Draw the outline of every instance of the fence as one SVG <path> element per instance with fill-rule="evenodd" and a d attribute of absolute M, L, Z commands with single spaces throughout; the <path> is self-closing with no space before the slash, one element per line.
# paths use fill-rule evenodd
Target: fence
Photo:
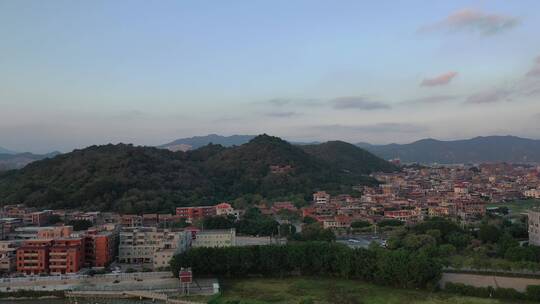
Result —
<path fill-rule="evenodd" d="M 172 278 L 172 272 L 136 272 L 134 273 L 120 273 L 116 274 L 114 273 L 108 274 L 92 275 L 94 276 L 76 274 L 66 275 L 44 276 L 30 276 L 10 278 L 4 278 L 0 279 L 0 284 L 5 283 L 21 283 L 32 282 L 61 281 L 70 281 L 93 280 L 134 280 L 139 278 L 141 279 Z"/>

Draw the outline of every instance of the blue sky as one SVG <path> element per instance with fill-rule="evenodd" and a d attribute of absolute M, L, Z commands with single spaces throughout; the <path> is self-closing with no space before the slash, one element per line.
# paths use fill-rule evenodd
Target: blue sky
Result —
<path fill-rule="evenodd" d="M 355 142 L 365 141 L 374 143 L 407 142 L 426 137 L 450 139 L 496 134 L 511 134 L 540 139 L 540 1 L 170 1 L 0 1 L 0 145 L 10 149 L 41 152 L 58 149 L 64 151 L 93 144 L 116 142 L 155 145 L 180 137 L 216 133 L 228 135 L 267 133 L 295 140 L 318 140 L 339 139 Z"/>

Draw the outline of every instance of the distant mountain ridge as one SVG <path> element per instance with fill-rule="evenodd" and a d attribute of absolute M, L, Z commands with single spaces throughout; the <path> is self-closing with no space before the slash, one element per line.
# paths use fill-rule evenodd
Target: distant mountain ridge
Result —
<path fill-rule="evenodd" d="M 24 153 L 9 154 L 5 153 L 0 153 L 0 171 L 2 171 L 22 168 L 32 162 L 43 159 L 53 157 L 61 153 L 56 151 L 51 153 L 43 154 L 35 154 L 26 152 Z"/>
<path fill-rule="evenodd" d="M 16 154 L 19 153 L 14 151 L 1 147 L 0 147 L 0 154 Z"/>
<path fill-rule="evenodd" d="M 429 138 L 406 144 L 373 145 L 366 143 L 359 143 L 356 145 L 384 159 L 393 159 L 398 158 L 405 163 L 432 163 L 447 164 L 470 163 L 508 162 L 513 163 L 540 163 L 540 140 L 529 139 L 513 136 L 481 136 L 470 139 L 461 140 L 443 141 Z"/>
<path fill-rule="evenodd" d="M 158 146 L 158 148 L 164 148 L 173 151 L 187 151 L 197 149 L 201 147 L 205 146 L 209 144 L 214 144 L 221 145 L 225 147 L 238 146 L 246 143 L 253 139 L 256 135 L 239 135 L 223 136 L 215 134 L 210 134 L 205 136 L 196 136 L 188 138 L 184 138 L 178 139 L 168 143 Z"/>

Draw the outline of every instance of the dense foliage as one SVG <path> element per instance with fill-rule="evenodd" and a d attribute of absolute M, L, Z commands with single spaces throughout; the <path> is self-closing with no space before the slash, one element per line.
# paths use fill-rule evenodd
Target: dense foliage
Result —
<path fill-rule="evenodd" d="M 307 153 L 325 161 L 346 172 L 351 171 L 356 172 L 371 173 L 375 171 L 382 171 L 389 172 L 399 170 L 396 166 L 380 158 L 365 150 L 361 149 L 354 145 L 341 141 L 330 141 L 325 143 L 314 145 L 304 145 L 302 147 Z"/>
<path fill-rule="evenodd" d="M 367 249 L 352 249 L 341 244 L 325 242 L 302 242 L 278 246 L 279 245 L 216 248 L 196 248 L 176 256 L 171 260 L 171 269 L 176 277 L 181 267 L 191 267 L 195 275 L 206 275 L 236 277 L 244 277 L 248 275 L 279 276 L 300 275 L 329 276 L 345 278 L 354 278 L 385 285 L 408 288 L 432 286 L 437 282 L 441 274 L 441 265 L 434 259 L 425 254 L 402 249 L 393 251 L 381 248 Z"/>
<path fill-rule="evenodd" d="M 94 146 L 32 163 L 23 169 L 3 173 L 0 177 L 0 195 L 3 203 L 22 203 L 43 208 L 74 208 L 98 210 L 110 210 L 128 213 L 153 212 L 162 211 L 170 212 L 178 206 L 214 204 L 219 201 L 258 197 L 269 199 L 296 196 L 309 198 L 313 191 L 323 189 L 336 192 L 349 191 L 353 185 L 377 183 L 374 179 L 367 177 L 366 172 L 388 169 L 388 163 L 375 157 L 369 158 L 364 157 L 365 151 L 357 149 L 358 158 L 354 167 L 345 172 L 332 162 L 305 152 L 302 148 L 290 144 L 276 137 L 261 135 L 244 145 L 227 148 L 217 145 L 209 145 L 190 152 L 173 152 L 161 149 L 120 144 L 116 145 Z M 285 166 L 290 165 L 292 170 L 282 173 L 271 173 L 272 165 Z"/>

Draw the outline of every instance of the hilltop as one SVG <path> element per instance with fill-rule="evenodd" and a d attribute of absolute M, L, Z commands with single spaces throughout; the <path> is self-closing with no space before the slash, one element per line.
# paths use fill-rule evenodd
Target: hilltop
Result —
<path fill-rule="evenodd" d="M 0 195 L 5 203 L 21 202 L 42 208 L 78 208 L 88 210 L 113 210 L 123 212 L 146 212 L 171 211 L 177 206 L 213 204 L 223 200 L 233 200 L 240 197 L 258 194 L 267 199 L 277 199 L 292 195 L 298 195 L 308 198 L 315 190 L 350 191 L 350 186 L 362 184 L 369 185 L 377 182 L 365 175 L 368 171 L 389 170 L 388 163 L 372 156 L 367 158 L 357 157 L 357 162 L 366 164 L 365 169 L 360 163 L 346 170 L 337 164 L 339 159 L 332 160 L 332 155 L 339 155 L 332 146 L 323 148 L 325 157 L 315 155 L 315 147 L 304 149 L 273 136 L 261 135 L 242 145 L 231 147 L 224 147 L 220 145 L 210 145 L 188 152 L 177 152 L 150 147 L 138 147 L 125 144 L 94 146 L 34 162 L 19 170 L 8 171 L 0 175 Z M 356 148 L 359 157 L 366 154 L 360 148 Z M 354 158 L 354 153 L 348 156 Z"/>
<path fill-rule="evenodd" d="M 339 141 L 330 141 L 322 144 L 304 145 L 300 147 L 309 154 L 318 158 L 345 172 L 354 172 L 362 174 L 369 174 L 376 171 L 382 171 L 386 172 L 398 170 L 396 166 L 378 157 L 367 151 L 347 142 Z"/>

